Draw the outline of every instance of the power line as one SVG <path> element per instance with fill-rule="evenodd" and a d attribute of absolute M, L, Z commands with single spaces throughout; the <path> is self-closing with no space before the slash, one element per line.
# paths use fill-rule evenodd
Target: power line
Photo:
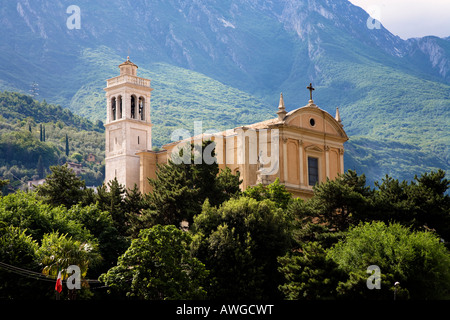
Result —
<path fill-rule="evenodd" d="M 48 276 L 41 273 L 30 270 L 25 269 L 2 262 L 0 262 L 0 268 L 2 268 L 7 271 L 23 276 L 36 279 L 37 280 L 54 282 L 57 278 L 53 276 Z M 98 283 L 103 283 L 98 280 L 92 279 L 83 279 L 84 282 L 91 283 L 91 284 Z"/>
<path fill-rule="evenodd" d="M 49 281 L 53 282 L 57 279 L 47 276 L 46 276 L 40 273 L 18 267 L 1 262 L 0 263 L 0 268 L 2 268 L 9 272 L 11 272 L 19 275 L 24 276 L 38 280 Z"/>

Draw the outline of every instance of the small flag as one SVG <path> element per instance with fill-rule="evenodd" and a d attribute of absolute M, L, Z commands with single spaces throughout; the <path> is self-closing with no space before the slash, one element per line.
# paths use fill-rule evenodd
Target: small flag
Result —
<path fill-rule="evenodd" d="M 61 271 L 59 271 L 55 287 L 55 290 L 60 293 L 62 290 L 62 278 Z"/>

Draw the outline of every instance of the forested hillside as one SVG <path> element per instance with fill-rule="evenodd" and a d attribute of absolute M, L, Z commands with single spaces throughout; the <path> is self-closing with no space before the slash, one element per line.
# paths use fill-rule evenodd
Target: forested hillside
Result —
<path fill-rule="evenodd" d="M 0 177 L 10 180 L 9 189 L 25 188 L 28 181 L 44 178 L 48 172 L 51 165 L 63 164 L 68 161 L 82 164 L 85 171 L 82 175 L 88 185 L 98 185 L 103 182 L 104 160 L 104 129 L 102 121 L 95 123 L 75 115 L 67 109 L 35 100 L 31 96 L 6 91 L 0 93 Z M 88 155 L 93 155 L 92 161 L 88 161 Z"/>

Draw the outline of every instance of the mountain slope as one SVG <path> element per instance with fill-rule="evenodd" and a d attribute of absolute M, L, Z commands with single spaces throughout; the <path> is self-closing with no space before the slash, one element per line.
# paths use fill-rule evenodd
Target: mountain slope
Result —
<path fill-rule="evenodd" d="M 170 131 L 181 126 L 191 131 L 193 120 L 207 120 L 206 127 L 227 128 L 272 117 L 278 102 L 279 92 L 283 92 L 287 109 L 291 110 L 305 105 L 308 99 L 306 85 L 312 82 L 316 88 L 314 99 L 318 105 L 333 114 L 336 107 L 340 108 L 345 128 L 349 135 L 346 167 L 369 173 L 369 181 L 378 180 L 386 173 L 402 179 L 411 179 L 415 172 L 439 168 L 449 170 L 450 120 L 450 40 L 433 37 L 403 41 L 384 28 L 368 28 L 369 15 L 346 0 L 251 0 L 203 1 L 195 0 L 77 1 L 81 11 L 81 28 L 71 30 L 66 27 L 68 2 L 53 0 L 51 5 L 43 1 L 18 0 L 6 2 L 0 10 L 0 33 L 4 41 L 0 42 L 0 88 L 27 92 L 33 80 L 39 83 L 40 96 L 92 119 L 104 119 L 104 92 L 105 80 L 117 74 L 117 66 L 129 53 L 132 60 L 139 65 L 139 74 L 152 79 L 152 118 L 157 146 L 170 141 Z"/>

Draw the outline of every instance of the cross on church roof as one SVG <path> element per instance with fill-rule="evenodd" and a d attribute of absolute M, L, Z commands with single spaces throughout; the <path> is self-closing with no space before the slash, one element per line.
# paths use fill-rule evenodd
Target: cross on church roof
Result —
<path fill-rule="evenodd" d="M 312 84 L 311 82 L 307 88 L 310 92 L 310 100 L 312 100 L 312 91 L 316 89 L 312 86 Z"/>

